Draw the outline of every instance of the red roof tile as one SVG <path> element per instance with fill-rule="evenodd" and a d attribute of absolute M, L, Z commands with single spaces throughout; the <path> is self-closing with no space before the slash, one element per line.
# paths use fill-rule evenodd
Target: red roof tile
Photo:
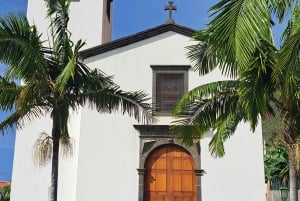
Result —
<path fill-rule="evenodd" d="M 11 185 L 11 183 L 7 181 L 0 181 L 0 188 L 3 188 Z"/>

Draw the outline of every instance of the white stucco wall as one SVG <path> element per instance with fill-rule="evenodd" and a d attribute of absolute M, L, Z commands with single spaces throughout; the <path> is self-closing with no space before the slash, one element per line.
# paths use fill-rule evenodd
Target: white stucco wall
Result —
<path fill-rule="evenodd" d="M 88 44 L 83 48 L 88 48 L 97 45 L 101 44 L 102 36 L 102 20 L 103 0 L 81 0 L 77 1 L 71 2 L 70 11 L 70 19 L 68 28 L 72 34 L 72 40 L 75 42 L 81 39 Z M 43 33 L 43 38 L 46 39 L 51 35 L 47 34 L 49 23 L 48 19 L 46 19 L 46 15 L 47 11 L 45 5 L 46 0 L 38 0 L 40 1 L 32 0 L 28 0 L 28 4 L 27 15 L 29 22 L 33 23 L 37 26 L 40 33 Z"/>
<path fill-rule="evenodd" d="M 16 135 L 15 150 L 13 166 L 12 182 L 11 191 L 11 201 L 26 200 L 31 200 L 34 193 L 35 198 L 33 200 L 48 201 L 48 188 L 50 185 L 50 179 L 49 175 L 50 171 L 50 166 L 48 165 L 42 168 L 39 168 L 34 165 L 33 158 L 33 146 L 35 142 L 38 138 L 40 133 L 45 132 L 50 133 L 51 129 L 51 125 L 44 118 L 35 120 L 30 126 L 25 126 L 22 130 L 18 130 Z"/>
<path fill-rule="evenodd" d="M 202 178 L 202 189 L 203 201 L 207 200 L 226 201 L 265 201 L 264 171 L 263 168 L 263 145 L 261 131 L 261 125 L 258 125 L 256 133 L 250 132 L 249 124 L 240 124 L 237 129 L 235 134 L 225 143 L 225 149 L 226 155 L 222 158 L 214 159 L 208 152 L 208 144 L 211 138 L 210 135 L 205 136 L 201 143 L 201 165 L 205 172 L 204 176 Z"/>
<path fill-rule="evenodd" d="M 27 124 L 24 128 L 17 130 L 15 146 L 12 180 L 11 201 L 27 200 L 38 201 L 48 201 L 51 175 L 51 161 L 45 166 L 41 167 L 37 167 L 34 162 L 33 153 L 33 146 L 40 135 L 40 134 L 44 132 L 51 135 L 52 124 L 49 116 L 48 116 L 34 120 L 31 124 Z M 59 200 L 75 200 L 76 192 L 78 154 L 80 123 L 80 111 L 72 114 L 69 125 L 69 132 L 73 142 L 73 153 L 72 157 L 63 157 L 61 154 L 59 168 L 59 188 L 58 192 Z"/>
<path fill-rule="evenodd" d="M 100 115 L 97 112 L 84 109 L 81 124 L 80 152 L 79 157 L 77 192 L 76 201 L 87 200 L 122 200 L 126 201 L 137 200 L 138 190 L 137 182 L 138 180 L 137 170 L 138 166 L 139 146 L 138 136 L 132 125 L 134 124 L 134 120 L 120 114 Z"/>
<path fill-rule="evenodd" d="M 133 148 L 132 146 L 139 146 L 138 142 L 138 133 L 131 128 L 130 121 L 113 115 L 106 118 L 99 118 L 99 127 L 95 126 L 89 127 L 94 136 L 98 133 L 96 138 L 99 143 L 98 149 L 93 149 L 92 153 L 98 153 L 97 157 L 100 161 L 95 161 L 93 157 L 86 159 L 84 163 L 79 162 L 79 170 L 78 183 L 83 185 L 78 190 L 78 201 L 85 195 L 92 195 L 93 200 L 101 199 L 110 200 L 137 200 L 138 182 L 136 168 L 138 168 L 138 156 L 136 151 L 138 147 Z M 226 154 L 224 158 L 220 159 L 216 159 L 212 158 L 208 150 L 208 146 L 211 136 L 207 135 L 201 142 L 201 164 L 206 173 L 202 178 L 202 191 L 203 201 L 261 201 L 265 200 L 264 189 L 263 152 L 261 126 L 258 126 L 254 135 L 250 130 L 248 124 L 240 124 L 235 135 L 229 139 L 225 146 Z M 98 67 L 109 75 L 114 75 L 114 79 L 124 90 L 145 90 L 148 94 L 152 95 L 152 70 L 149 65 L 190 65 L 189 61 L 185 56 L 185 48 L 190 42 L 189 38 L 172 32 L 168 32 L 161 35 L 87 59 L 85 63 L 94 68 Z M 201 77 L 190 69 L 189 74 L 189 90 L 198 85 L 220 79 L 226 79 L 217 70 L 211 74 Z M 91 149 L 88 139 L 91 135 L 81 135 L 81 142 L 85 138 L 86 143 L 82 143 L 85 147 L 80 147 L 80 159 L 92 154 L 88 150 L 83 154 L 83 150 L 87 150 Z M 154 124 L 169 124 L 170 118 L 161 118 Z M 129 160 L 125 160 L 133 164 L 126 166 L 123 165 L 123 157 L 133 156 Z M 87 185 L 100 187 L 93 189 L 83 189 Z M 112 136 L 110 134 L 103 136 L 103 132 L 107 130 L 111 130 Z M 92 166 L 96 166 L 96 172 L 87 170 Z M 104 169 L 109 177 L 101 176 Z M 93 148 L 97 147 L 96 143 L 92 140 Z M 109 155 L 104 151 L 110 149 Z M 101 129 L 100 125 L 104 125 L 105 129 Z M 124 187 L 131 186 L 125 191 Z M 108 164 L 106 169 L 103 164 Z M 120 149 L 115 147 L 123 147 Z"/>

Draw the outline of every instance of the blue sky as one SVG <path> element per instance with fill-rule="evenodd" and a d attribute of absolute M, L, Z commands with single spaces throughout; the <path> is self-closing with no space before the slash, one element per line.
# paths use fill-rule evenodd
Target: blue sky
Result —
<path fill-rule="evenodd" d="M 149 1 L 141 0 L 114 0 L 113 13 L 113 39 L 115 39 L 139 32 L 165 23 L 168 17 L 168 12 L 164 11 L 164 6 L 168 4 L 168 0 L 153 0 Z M 216 0 L 174 0 L 174 5 L 178 6 L 176 12 L 175 10 L 173 16 L 176 23 L 185 26 L 196 29 L 203 29 L 208 22 L 208 8 L 218 1 Z M 7 132 L 5 136 L 0 136 L 0 180 L 10 180 L 11 176 L 14 142 L 14 136 L 13 132 Z M 0 0 L 0 16 L 2 16 L 9 12 L 26 12 L 27 0 Z M 4 118 L 7 114 L 0 111 L 0 120 Z M 3 68 L 0 63 L 0 74 Z M 280 33 L 281 28 L 276 31 Z"/>
<path fill-rule="evenodd" d="M 115 0 L 113 8 L 113 40 L 122 37 L 160 25 L 166 22 L 168 16 L 168 12 L 164 10 L 164 6 L 168 4 L 168 0 L 153 0 L 149 1 L 137 0 Z M 175 10 L 173 16 L 176 23 L 196 29 L 203 28 L 205 23 L 207 23 L 208 9 L 217 0 L 174 0 L 174 5 L 178 6 L 176 12 Z M 9 131 L 4 136 L 0 135 L 0 180 L 11 180 L 13 155 L 14 143 L 15 135 L 13 131 Z M 3 16 L 9 12 L 26 12 L 27 4 L 27 0 L 0 0 L 0 16 Z M 0 121 L 8 114 L 0 111 Z M 0 73 L 3 72 L 3 67 L 0 63 Z"/>
<path fill-rule="evenodd" d="M 14 143 L 15 135 L 14 131 L 10 130 L 4 136 L 0 134 L 0 180 L 11 180 L 12 163 L 13 157 Z M 26 11 L 27 4 L 27 0 L 0 0 L 0 16 L 2 16 L 8 12 L 21 12 L 25 13 Z M 8 114 L 0 111 L 0 121 Z M 0 63 L 0 73 L 4 72 L 3 71 L 3 65 L 2 67 Z"/>
<path fill-rule="evenodd" d="M 114 0 L 113 34 L 113 38 L 117 38 L 148 29 L 165 23 L 168 17 L 168 12 L 164 10 L 164 6 L 168 4 L 168 0 L 153 0 L 149 1 L 139 0 Z M 183 25 L 191 28 L 198 29 L 204 28 L 204 24 L 208 23 L 207 16 L 208 18 L 208 10 L 210 6 L 217 2 L 217 0 L 173 0 L 175 5 L 177 6 L 177 11 L 174 11 L 173 16 L 177 24 Z"/>

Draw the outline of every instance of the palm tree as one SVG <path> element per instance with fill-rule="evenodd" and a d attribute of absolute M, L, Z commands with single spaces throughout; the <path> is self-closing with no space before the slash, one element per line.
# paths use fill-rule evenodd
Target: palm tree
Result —
<path fill-rule="evenodd" d="M 300 138 L 300 115 L 299 60 L 300 34 L 299 17 L 300 17 L 299 1 L 287 0 L 280 1 L 274 0 L 222 0 L 211 8 L 211 20 L 206 29 L 199 31 L 193 38 L 199 42 L 197 44 L 189 47 L 188 57 L 193 61 L 195 70 L 201 75 L 211 72 L 214 68 L 219 68 L 223 74 L 232 79 L 207 84 L 196 88 L 185 94 L 175 109 L 174 113 L 181 118 L 174 122 L 172 130 L 176 137 L 188 144 L 193 144 L 193 138 L 200 138 L 207 130 L 213 129 L 214 134 L 209 146 L 212 156 L 222 157 L 225 152 L 223 144 L 235 131 L 238 123 L 248 121 L 253 132 L 260 119 L 270 116 L 275 116 L 278 112 L 283 122 L 283 126 L 278 132 L 282 137 L 288 152 L 289 161 L 290 201 L 297 201 L 296 167 L 298 163 L 299 155 L 298 142 Z M 271 17 L 275 17 L 281 22 L 290 10 L 293 11 L 286 30 L 283 35 L 281 48 L 277 49 L 274 42 L 272 30 L 274 23 Z"/>
<path fill-rule="evenodd" d="M 114 83 L 111 78 L 99 70 L 92 70 L 81 61 L 79 57 L 79 50 L 85 45 L 81 40 L 74 44 L 71 40 L 68 28 L 69 12 L 70 0 L 49 0 L 47 4 L 48 11 L 47 16 L 50 20 L 49 28 L 51 32 L 52 41 L 49 42 L 51 47 L 45 45 L 35 26 L 29 24 L 27 18 L 23 15 L 18 15 L 10 14 L 3 18 L 0 18 L 0 61 L 8 66 L 4 76 L 0 77 L 0 109 L 7 111 L 11 110 L 13 113 L 0 123 L 0 130 L 4 132 L 8 128 L 12 128 L 15 124 L 19 129 L 25 124 L 50 112 L 52 122 L 51 145 L 52 146 L 51 201 L 57 201 L 58 168 L 60 145 L 60 140 L 67 141 L 70 137 L 68 130 L 68 122 L 71 110 L 75 111 L 87 105 L 95 109 L 99 112 L 110 112 L 118 110 L 146 123 L 151 120 L 151 106 L 145 102 L 149 99 L 143 92 L 126 92 L 121 90 L 119 86 Z M 22 80 L 22 86 L 18 85 L 13 81 L 16 79 Z"/>

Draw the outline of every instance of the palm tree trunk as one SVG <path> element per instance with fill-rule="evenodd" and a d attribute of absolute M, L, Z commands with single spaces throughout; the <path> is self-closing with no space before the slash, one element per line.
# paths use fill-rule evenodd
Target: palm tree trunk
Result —
<path fill-rule="evenodd" d="M 60 118 L 58 114 L 54 111 L 53 114 L 53 119 L 52 138 L 53 145 L 52 154 L 52 159 L 51 186 L 51 193 L 50 195 L 51 199 L 49 200 L 53 201 L 57 201 L 58 189 L 58 176 L 59 158 L 59 146 L 60 128 Z"/>
<path fill-rule="evenodd" d="M 297 179 L 295 159 L 295 154 L 294 150 L 292 146 L 288 146 L 288 150 L 289 168 L 289 181 L 290 201 L 298 201 L 297 183 Z"/>

